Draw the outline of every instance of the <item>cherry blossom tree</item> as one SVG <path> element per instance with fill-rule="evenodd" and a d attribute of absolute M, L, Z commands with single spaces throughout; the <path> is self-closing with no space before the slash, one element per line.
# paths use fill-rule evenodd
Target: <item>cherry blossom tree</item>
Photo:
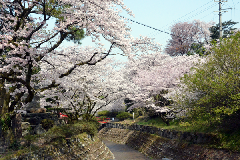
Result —
<path fill-rule="evenodd" d="M 76 68 L 71 75 L 60 80 L 61 85 L 51 90 L 46 90 L 41 93 L 44 97 L 51 98 L 53 101 L 47 101 L 43 98 L 41 100 L 41 104 L 45 106 L 50 106 L 54 108 L 59 108 L 66 109 L 62 110 L 73 119 L 77 119 L 82 116 L 87 114 L 90 116 L 95 114 L 99 110 L 103 108 L 110 110 L 108 105 L 115 102 L 128 94 L 132 94 L 136 93 L 139 87 L 134 84 L 131 84 L 124 79 L 122 73 L 114 69 L 114 64 L 113 59 L 107 58 L 102 61 L 94 65 L 83 65 Z M 63 74 L 60 72 L 64 72 L 63 66 L 67 66 L 67 64 L 72 62 L 67 57 L 66 63 L 59 65 L 62 67 L 58 67 L 58 61 L 53 61 L 49 61 L 54 59 L 50 57 L 50 60 L 47 60 L 48 64 L 54 67 L 53 72 L 50 72 L 50 66 L 47 67 L 47 71 L 43 66 L 40 72 L 43 77 L 49 77 L 54 74 Z M 43 80 L 37 85 L 43 86 L 47 86 L 49 82 Z M 47 72 L 49 76 L 45 76 Z M 71 109 L 67 111 L 66 108 Z M 87 103 L 89 105 L 83 105 Z M 55 58 L 57 60 L 60 58 Z M 41 64 L 44 66 L 45 64 Z"/>
<path fill-rule="evenodd" d="M 169 112 L 175 112 L 177 113 L 181 111 L 181 109 L 173 107 L 171 108 L 167 107 L 170 103 L 171 98 L 174 97 L 179 88 L 180 78 L 185 74 L 190 72 L 192 67 L 199 63 L 204 63 L 207 57 L 199 57 L 199 55 L 183 56 L 179 56 L 171 57 L 170 55 L 159 53 L 154 53 L 150 54 L 142 54 L 137 58 L 130 62 L 126 64 L 125 72 L 125 76 L 132 82 L 138 85 L 141 89 L 141 93 L 134 97 L 132 97 L 132 100 L 135 100 L 135 104 L 128 108 L 129 111 L 135 108 L 145 106 L 150 110 L 154 110 L 154 115 L 165 114 Z"/>
<path fill-rule="evenodd" d="M 209 28 L 215 23 L 211 22 L 207 23 L 199 20 L 193 20 L 195 21 L 189 23 L 187 22 L 181 22 L 174 24 L 171 28 L 171 38 L 168 42 L 167 46 L 165 49 L 166 53 L 172 56 L 181 55 L 185 55 L 187 54 L 195 48 L 190 46 L 193 44 L 198 44 L 201 46 L 199 47 L 204 47 L 204 43 L 208 44 L 210 42 L 208 42 L 210 38 L 210 33 Z"/>
<path fill-rule="evenodd" d="M 24 107 L 33 100 L 34 95 L 42 93 L 49 90 L 65 89 L 70 98 L 75 91 L 70 89 L 78 89 L 79 93 L 84 88 L 83 83 L 77 81 L 83 77 L 73 77 L 77 74 L 84 75 L 83 72 L 86 66 L 93 66 L 104 60 L 110 55 L 113 48 L 119 48 L 122 54 L 132 58 L 135 51 L 146 49 L 157 51 L 160 46 L 147 37 L 133 38 L 130 34 L 130 28 L 128 28 L 124 18 L 119 16 L 120 10 L 114 9 L 117 5 L 132 15 L 131 11 L 124 6 L 122 0 L 100 0 L 90 1 L 92 0 L 70 1 L 53 1 L 34 1 L 36 0 L 29 1 L 21 0 L 23 1 L 0 0 L 0 4 L 2 8 L 6 8 L 6 10 L 0 9 L 1 32 L 5 34 L 0 34 L 0 49 L 2 65 L 0 69 L 0 78 L 4 87 L 10 95 L 11 103 L 4 103 L 9 113 L 20 107 Z M 86 29 L 86 35 L 92 37 L 93 41 L 97 40 L 98 48 L 71 46 L 57 50 L 64 40 L 73 35 L 76 37 L 76 32 L 82 29 Z M 104 48 L 100 42 L 100 35 L 111 44 L 109 49 Z M 55 18 L 55 26 L 49 32 L 47 29 L 48 23 Z M 86 93 L 84 98 L 94 97 L 90 91 L 95 92 L 89 89 Z M 93 76 L 89 80 L 94 80 L 98 74 L 93 73 L 85 76 Z M 109 91 L 115 82 L 111 81 L 112 86 L 109 87 Z M 82 69 L 78 72 L 77 71 L 81 65 Z M 106 66 L 100 66 L 100 70 Z M 59 91 L 57 96 L 61 97 Z M 36 68 L 40 68 L 35 72 Z M 42 83 L 43 79 L 46 82 Z M 108 88 L 103 85 L 102 87 Z"/>

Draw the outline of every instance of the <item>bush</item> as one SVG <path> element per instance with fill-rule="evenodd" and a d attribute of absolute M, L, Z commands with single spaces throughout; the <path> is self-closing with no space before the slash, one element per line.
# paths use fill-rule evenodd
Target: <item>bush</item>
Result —
<path fill-rule="evenodd" d="M 56 140 L 68 138 L 73 136 L 78 135 L 85 132 L 86 133 L 92 136 L 96 135 L 98 131 L 98 129 L 100 125 L 96 120 L 92 119 L 91 120 L 87 122 L 83 120 L 78 122 L 74 124 L 70 124 L 59 126 L 55 126 L 49 129 L 47 133 L 45 135 L 46 140 L 49 142 Z"/>
<path fill-rule="evenodd" d="M 112 110 L 109 114 L 108 118 L 109 117 L 116 117 L 117 116 L 119 112 L 117 111 Z"/>
<path fill-rule="evenodd" d="M 4 116 L 3 114 L 0 120 L 0 124 L 2 127 L 3 132 L 4 132 L 10 129 L 11 127 L 11 120 L 9 112 L 8 114 L 7 112 Z"/>
<path fill-rule="evenodd" d="M 239 32 L 229 38 L 221 39 L 219 46 L 216 43 L 212 49 L 212 54 L 207 57 L 206 63 L 197 66 L 194 70 L 193 74 L 188 74 L 183 77 L 181 82 L 185 85 L 184 92 L 181 93 L 182 97 L 182 100 L 178 102 L 183 102 L 184 106 L 189 106 L 195 112 L 202 113 L 203 109 L 206 113 L 203 114 L 209 114 L 208 117 L 213 117 L 212 120 L 216 122 L 220 121 L 224 115 L 230 115 L 234 113 L 240 109 L 240 84 L 240 45 L 240 32 Z"/>
<path fill-rule="evenodd" d="M 134 118 L 138 118 L 139 117 L 139 113 L 137 108 L 134 108 L 132 113 L 134 113 Z"/>
<path fill-rule="evenodd" d="M 132 114 L 131 114 L 127 112 L 122 112 L 120 113 L 115 117 L 119 119 L 119 120 L 123 120 L 128 118 L 132 118 Z"/>
<path fill-rule="evenodd" d="M 41 123 L 43 128 L 47 130 L 53 127 L 54 123 L 54 121 L 50 119 L 43 119 Z"/>
<path fill-rule="evenodd" d="M 15 150 L 19 150 L 21 146 L 19 141 L 15 140 L 10 144 L 9 149 Z"/>
<path fill-rule="evenodd" d="M 99 117 L 100 116 L 104 116 L 108 117 L 110 113 L 109 111 L 105 110 L 104 111 L 100 111 L 97 113 Z"/>
<path fill-rule="evenodd" d="M 133 110 L 135 115 L 135 119 L 136 118 L 140 116 L 144 116 L 144 114 L 145 114 L 147 109 L 145 107 L 142 107 L 138 108 L 134 108 Z"/>
<path fill-rule="evenodd" d="M 34 140 L 35 141 L 39 136 L 40 135 L 32 135 L 28 134 L 24 137 L 26 141 L 26 145 L 25 143 L 26 146 L 30 146 Z"/>
<path fill-rule="evenodd" d="M 100 120 L 103 120 L 108 117 L 104 116 L 100 116 Z"/>

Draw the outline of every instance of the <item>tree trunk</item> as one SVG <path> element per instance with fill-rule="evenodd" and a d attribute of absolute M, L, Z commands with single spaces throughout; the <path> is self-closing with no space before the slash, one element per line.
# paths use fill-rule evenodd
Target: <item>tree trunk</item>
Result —
<path fill-rule="evenodd" d="M 0 115 L 5 115 L 3 114 L 8 113 L 8 109 L 10 101 L 10 93 L 7 93 L 5 88 L 4 87 L 4 83 L 2 79 L 0 81 Z"/>

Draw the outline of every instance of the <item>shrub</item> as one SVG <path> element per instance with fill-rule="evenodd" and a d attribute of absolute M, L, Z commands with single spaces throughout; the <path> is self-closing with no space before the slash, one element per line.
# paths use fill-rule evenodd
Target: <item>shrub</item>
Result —
<path fill-rule="evenodd" d="M 6 114 L 2 116 L 0 120 L 0 124 L 2 127 L 2 129 L 4 132 L 10 129 L 11 125 L 11 120 L 10 115 L 11 114 L 7 113 Z"/>
<path fill-rule="evenodd" d="M 108 118 L 109 117 L 116 117 L 117 116 L 119 112 L 117 111 L 112 110 L 109 114 Z"/>
<path fill-rule="evenodd" d="M 189 106 L 195 113 L 193 114 L 199 115 L 199 118 L 203 117 L 198 114 L 205 112 L 212 121 L 217 123 L 221 120 L 224 115 L 230 115 L 234 113 L 240 109 L 240 104 L 239 106 L 240 98 L 239 94 L 240 88 L 240 49 L 240 32 L 239 32 L 229 38 L 221 39 L 219 46 L 216 43 L 212 49 L 212 54 L 207 57 L 206 63 L 197 66 L 192 74 L 185 75 L 182 79 L 182 83 L 185 85 L 184 92 L 182 92 L 181 97 L 183 101 L 178 102 L 184 102 L 184 106 Z"/>
<path fill-rule="evenodd" d="M 108 117 L 110 113 L 109 111 L 105 110 L 104 111 L 100 111 L 97 113 L 99 117 L 100 116 L 104 116 Z"/>
<path fill-rule="evenodd" d="M 15 140 L 10 144 L 9 149 L 15 150 L 19 150 L 21 146 L 19 141 Z"/>
<path fill-rule="evenodd" d="M 144 116 L 144 114 L 145 114 L 147 109 L 144 107 L 140 107 L 138 108 L 134 108 L 131 113 L 134 112 L 134 118 L 138 118 L 140 116 Z"/>
<path fill-rule="evenodd" d="M 32 135 L 28 134 L 24 137 L 26 141 L 26 145 L 25 143 L 26 146 L 30 146 L 34 140 L 35 141 L 39 136 L 40 135 Z"/>
<path fill-rule="evenodd" d="M 119 119 L 119 120 L 123 120 L 128 118 L 132 118 L 132 114 L 131 114 L 127 112 L 122 112 L 120 113 L 115 117 Z"/>
<path fill-rule="evenodd" d="M 103 120 L 108 117 L 104 116 L 100 116 L 100 120 Z"/>
<path fill-rule="evenodd" d="M 96 135 L 98 131 L 98 129 L 100 125 L 98 122 L 93 119 L 92 120 L 87 122 L 83 120 L 78 122 L 74 124 L 70 124 L 59 126 L 55 126 L 49 129 L 47 133 L 45 135 L 46 140 L 49 142 L 57 140 L 59 140 L 71 137 L 85 132 L 86 133 L 92 136 Z"/>
<path fill-rule="evenodd" d="M 139 113 L 137 108 L 134 108 L 132 114 L 134 111 L 134 118 L 138 118 L 139 117 Z"/>
<path fill-rule="evenodd" d="M 41 123 L 43 128 L 47 130 L 53 127 L 54 123 L 54 121 L 50 119 L 43 119 Z"/>

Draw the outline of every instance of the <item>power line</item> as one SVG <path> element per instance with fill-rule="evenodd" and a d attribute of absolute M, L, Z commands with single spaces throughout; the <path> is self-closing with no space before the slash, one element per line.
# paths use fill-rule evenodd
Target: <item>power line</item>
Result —
<path fill-rule="evenodd" d="M 201 8 L 206 5 L 212 2 L 212 0 L 209 1 L 209 2 L 205 4 L 194 10 L 181 17 L 176 20 L 178 20 L 186 16 L 187 15 L 188 15 L 193 12 L 199 9 L 200 8 Z"/>
<path fill-rule="evenodd" d="M 125 17 L 123 16 L 118 15 L 124 19 L 128 20 L 143 26 L 150 28 L 154 30 L 168 34 L 174 36 L 185 39 L 187 40 L 188 39 L 175 35 L 168 32 L 166 32 L 162 30 L 152 27 L 142 23 L 136 21 Z M 95 5 L 101 9 L 107 11 L 105 9 L 93 2 L 89 1 L 91 3 Z"/>
<path fill-rule="evenodd" d="M 181 37 L 177 35 L 164 31 L 150 26 L 136 21 L 125 17 L 123 16 L 117 15 L 124 19 L 138 24 L 143 26 L 146 27 L 150 28 L 156 31 L 168 34 L 182 39 L 188 40 L 188 38 Z M 105 10 L 105 9 L 93 2 L 89 1 L 91 3 L 95 5 L 100 8 L 100 9 Z M 213 6 L 212 4 L 211 8 Z"/>
<path fill-rule="evenodd" d="M 206 11 L 206 10 L 210 10 L 209 9 L 214 7 L 218 4 L 214 4 L 210 6 L 209 7 L 202 10 L 194 15 L 187 19 L 185 19 L 185 21 L 200 14 Z"/>
<path fill-rule="evenodd" d="M 214 4 L 207 8 L 203 9 L 204 11 L 201 10 L 199 14 L 199 12 L 196 14 L 190 17 L 190 18 L 188 16 L 188 19 L 184 19 L 184 21 L 189 20 L 191 18 L 196 16 L 202 13 L 210 8 L 212 8 L 218 4 L 216 4 L 214 2 Z M 195 11 L 203 6 L 204 6 L 210 3 L 211 2 L 209 2 L 205 4 L 195 10 L 194 11 Z M 170 25 L 167 25 L 163 28 L 165 28 Z M 151 34 L 155 33 L 153 31 L 152 33 L 149 34 Z M 192 13 L 193 11 L 189 12 Z M 181 18 L 184 17 L 183 15 Z M 180 19 L 179 17 L 178 21 Z M 186 14 L 187 15 L 190 13 Z M 157 34 L 154 34 L 154 36 L 155 35 Z M 160 33 L 156 33 L 158 34 Z M 202 12 L 201 13 L 201 11 L 202 11 Z M 210 12 L 210 14 L 211 14 L 211 13 Z"/>

